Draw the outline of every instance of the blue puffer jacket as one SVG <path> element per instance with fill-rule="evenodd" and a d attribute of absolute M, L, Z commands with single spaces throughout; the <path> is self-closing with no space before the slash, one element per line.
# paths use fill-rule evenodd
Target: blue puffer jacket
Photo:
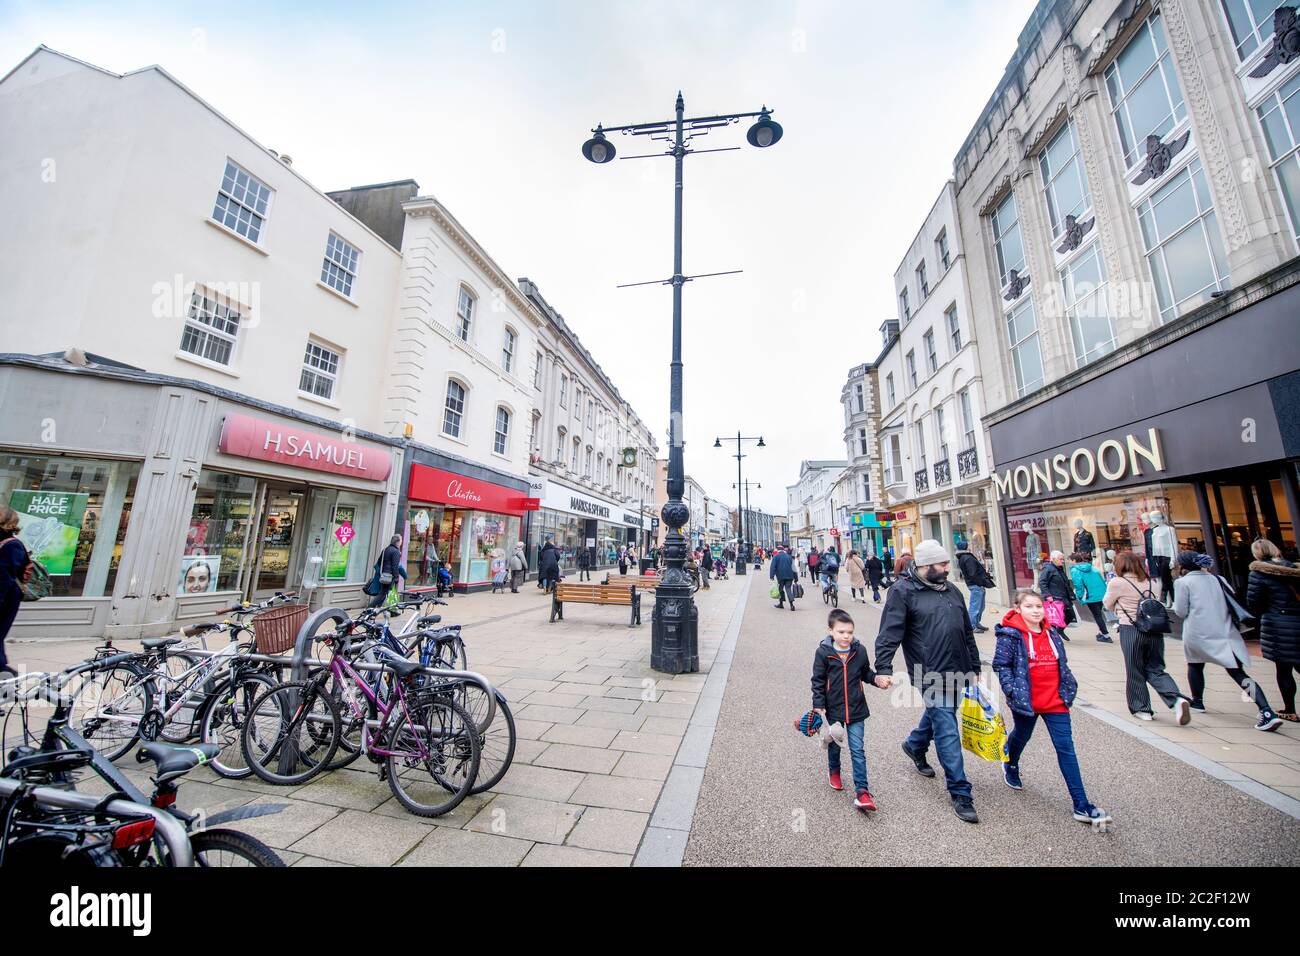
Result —
<path fill-rule="evenodd" d="M 992 665 L 999 678 L 1004 694 L 1013 713 L 1023 716 L 1034 715 L 1029 677 L 1029 661 L 1027 643 L 1027 628 L 1017 611 L 1012 608 L 995 628 L 997 643 Z M 1060 675 L 1059 696 L 1068 709 L 1077 695 L 1077 681 L 1068 667 L 1064 644 L 1054 629 L 1049 629 L 1050 638 L 1056 649 Z"/>
<path fill-rule="evenodd" d="M 1085 604 L 1102 602 L 1106 589 L 1106 583 L 1100 572 L 1091 563 L 1080 563 L 1074 565 L 1070 570 L 1070 575 L 1076 595 L 1077 600 Z"/>

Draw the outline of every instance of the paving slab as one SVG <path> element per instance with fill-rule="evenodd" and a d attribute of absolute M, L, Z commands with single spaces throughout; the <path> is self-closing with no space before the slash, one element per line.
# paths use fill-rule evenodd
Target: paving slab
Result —
<path fill-rule="evenodd" d="M 534 844 L 528 841 L 494 834 L 436 827 L 400 861 L 400 866 L 467 867 L 514 867 L 520 864 Z"/>
<path fill-rule="evenodd" d="M 522 867 L 627 867 L 631 865 L 632 856 L 609 853 L 569 846 L 553 846 L 537 844 L 522 862 Z"/>
<path fill-rule="evenodd" d="M 469 823 L 467 830 L 487 833 L 540 843 L 562 844 L 585 808 L 581 806 L 509 795 L 500 795 Z"/>
<path fill-rule="evenodd" d="M 583 814 L 581 818 L 566 840 L 566 845 L 623 854 L 632 854 L 636 852 L 643 833 L 650 819 L 649 813 L 639 813 L 607 808 L 589 807 Z"/>
<path fill-rule="evenodd" d="M 325 824 L 294 843 L 290 849 L 309 855 L 359 866 L 388 866 L 395 863 L 427 836 L 427 827 L 412 821 L 353 810 L 346 810 Z"/>

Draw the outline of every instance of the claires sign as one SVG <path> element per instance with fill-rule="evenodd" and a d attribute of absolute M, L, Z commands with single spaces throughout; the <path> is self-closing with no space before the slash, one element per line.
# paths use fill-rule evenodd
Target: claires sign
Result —
<path fill-rule="evenodd" d="M 500 514 L 522 514 L 528 492 L 414 463 L 411 468 L 408 496 L 409 501 L 448 505 Z"/>
<path fill-rule="evenodd" d="M 224 420 L 218 446 L 220 453 L 376 481 L 386 481 L 393 465 L 391 453 L 329 436 L 290 427 L 240 414 L 230 414 Z"/>

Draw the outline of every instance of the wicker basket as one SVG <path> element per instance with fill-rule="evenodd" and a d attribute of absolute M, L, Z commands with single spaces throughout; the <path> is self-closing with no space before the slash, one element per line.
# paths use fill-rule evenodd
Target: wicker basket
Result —
<path fill-rule="evenodd" d="M 300 628 L 306 620 L 310 612 L 308 605 L 302 604 L 290 604 L 268 609 L 253 616 L 252 622 L 255 638 L 255 649 L 256 653 L 272 655 L 284 653 L 293 647 Z"/>

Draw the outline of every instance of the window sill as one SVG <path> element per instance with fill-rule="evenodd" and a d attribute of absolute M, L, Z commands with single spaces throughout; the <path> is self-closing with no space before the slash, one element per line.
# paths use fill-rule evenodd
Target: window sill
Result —
<path fill-rule="evenodd" d="M 355 308 L 359 308 L 358 303 L 351 297 L 335 289 L 324 282 L 318 279 L 316 285 L 325 291 L 347 303 Z"/>
<path fill-rule="evenodd" d="M 341 411 L 341 406 L 332 400 L 323 398 L 308 392 L 298 389 L 298 397 L 303 400 L 328 407 L 337 411 Z"/>
<path fill-rule="evenodd" d="M 469 443 L 462 439 L 444 432 L 440 432 L 439 437 L 446 440 L 465 447 L 469 447 Z"/>
<path fill-rule="evenodd" d="M 175 358 L 186 362 L 236 378 L 241 377 L 241 373 L 235 368 L 212 361 L 179 349 L 175 354 Z"/>
<path fill-rule="evenodd" d="M 259 244 L 248 239 L 223 224 L 218 222 L 210 217 L 204 220 L 209 226 L 254 250 L 264 256 L 269 256 L 269 252 Z"/>
<path fill-rule="evenodd" d="M 492 456 L 501 460 L 504 462 L 510 463 L 512 460 L 506 455 L 499 453 L 494 450 L 491 454 Z"/>

